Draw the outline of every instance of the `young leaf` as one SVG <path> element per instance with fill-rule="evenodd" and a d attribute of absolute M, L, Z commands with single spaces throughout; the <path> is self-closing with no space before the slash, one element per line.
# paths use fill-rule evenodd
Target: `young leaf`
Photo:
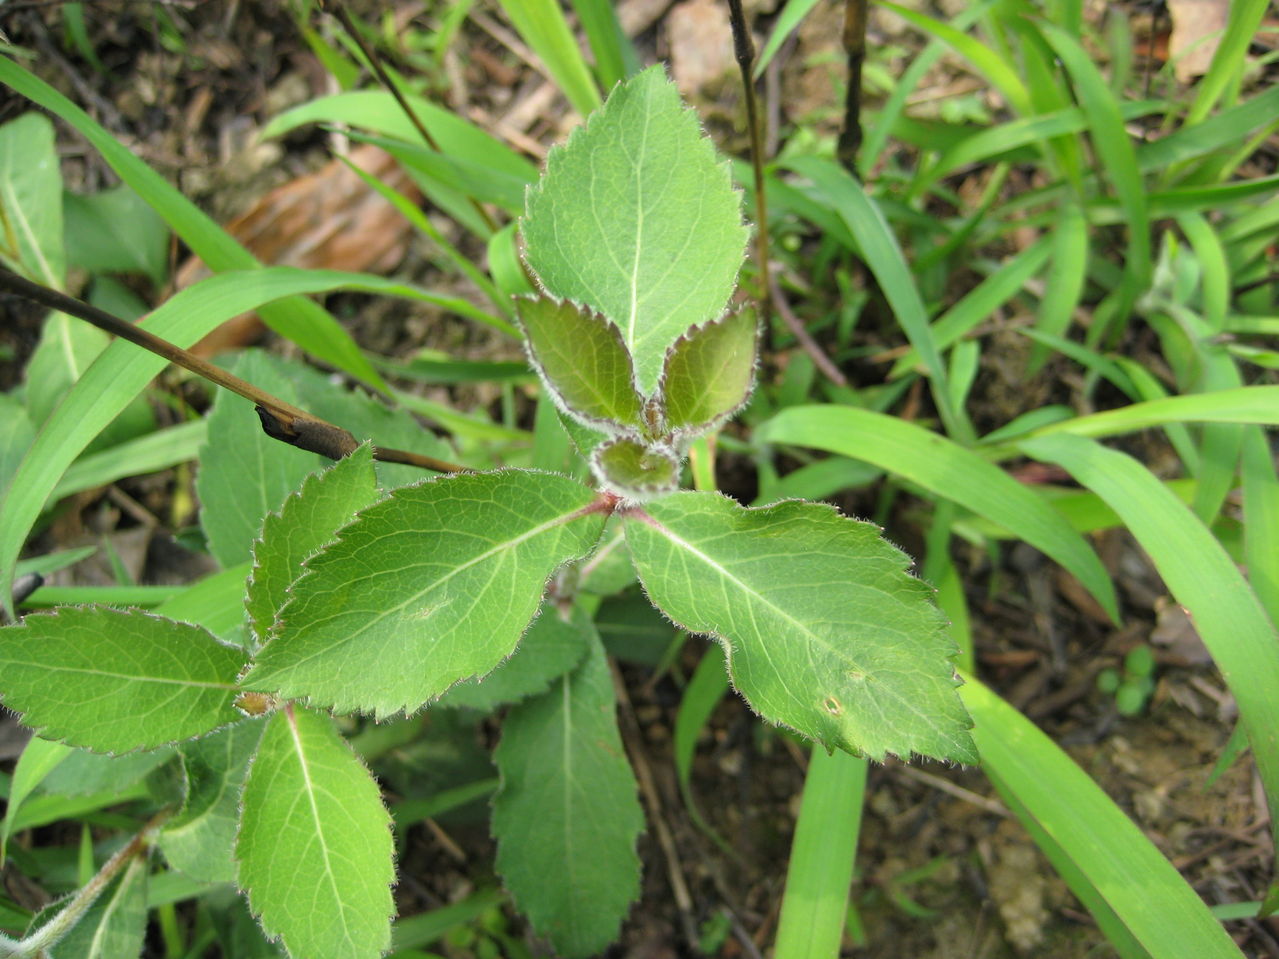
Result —
<path fill-rule="evenodd" d="M 746 509 L 717 494 L 681 492 L 632 512 L 626 535 L 642 581 L 651 600 L 680 627 L 714 636 L 724 646 L 734 686 L 765 719 L 786 725 L 832 749 L 838 747 L 880 760 L 889 752 L 904 756 L 914 753 L 975 764 L 977 755 L 967 730 L 971 725 L 958 697 L 951 658 L 956 652 L 924 583 L 906 574 L 907 557 L 885 541 L 873 525 L 844 517 L 826 505 L 791 501 L 760 509 Z"/>
<path fill-rule="evenodd" d="M 232 856 L 238 820 L 241 792 L 253 754 L 262 736 L 264 722 L 247 720 L 181 746 L 180 750 L 187 782 L 187 796 L 181 813 L 167 823 L 157 842 L 172 867 L 194 879 L 207 882 L 234 882 L 236 871 Z"/>
<path fill-rule="evenodd" d="M 638 430 L 643 426 L 643 400 L 637 390 L 633 365 L 618 328 L 609 320 L 568 300 L 561 301 L 543 294 L 535 298 L 525 297 L 517 300 L 518 315 L 526 337 L 531 362 L 558 403 L 566 412 L 593 426 L 615 423 Z"/>
<path fill-rule="evenodd" d="M 687 331 L 669 350 L 666 358 L 661 387 L 668 426 L 672 429 L 700 433 L 715 427 L 733 415 L 746 401 L 752 391 L 758 335 L 758 324 L 753 310 L 741 310 Z"/>
<path fill-rule="evenodd" d="M 660 444 L 645 444 L 635 439 L 623 436 L 597 446 L 591 455 L 591 465 L 598 479 L 611 490 L 627 498 L 641 500 L 663 493 L 672 491 L 678 486 L 679 462 L 672 450 Z"/>
<path fill-rule="evenodd" d="M 243 718 L 231 705 L 238 691 L 234 681 L 244 664 L 243 651 L 224 645 L 204 629 L 135 610 L 117 610 L 104 607 L 64 607 L 52 613 L 28 615 L 21 624 L 0 630 L 0 692 L 7 707 L 24 714 L 21 719 L 44 737 L 109 753 L 151 748 L 196 736 Z"/>
<path fill-rule="evenodd" d="M 348 523 L 360 509 L 371 504 L 378 497 L 370 447 L 366 443 L 328 470 L 307 477 L 299 491 L 289 496 L 279 512 L 269 514 L 263 525 L 261 538 L 253 546 L 254 563 L 245 604 L 253 631 L 260 645 L 267 640 L 277 612 L 286 600 L 288 588 L 301 573 L 302 562 L 333 539 L 338 529 Z"/>
<path fill-rule="evenodd" d="M 594 492 L 573 480 L 551 474 L 503 471 L 445 477 L 395 491 L 340 531 L 337 541 L 307 562 L 308 572 L 292 586 L 292 598 L 279 613 L 277 635 L 262 651 L 244 681 L 245 688 L 307 699 L 343 712 L 368 709 L 379 717 L 416 709 L 462 679 L 486 674 L 511 654 L 536 611 L 547 580 L 558 567 L 587 553 L 598 540 L 606 517 Z"/>
<path fill-rule="evenodd" d="M 577 604 L 562 612 L 554 603 L 546 603 L 512 656 L 480 681 L 455 685 L 434 706 L 465 707 L 487 712 L 500 705 L 517 702 L 546 690 L 553 680 L 572 670 L 581 659 L 594 633 L 589 614 Z"/>
<path fill-rule="evenodd" d="M 503 782 L 493 802 L 492 828 L 498 842 L 497 867 L 513 897 L 538 932 L 550 938 L 558 953 L 567 957 L 597 956 L 616 937 L 619 925 L 639 891 L 640 865 L 634 844 L 643 827 L 643 816 L 636 797 L 636 786 L 616 725 L 614 693 L 609 669 L 598 638 L 593 638 L 586 658 L 574 672 L 558 680 L 546 694 L 512 709 L 503 723 L 502 738 L 494 757 Z"/>
<path fill-rule="evenodd" d="M 394 879 L 393 850 L 389 816 L 381 801 L 379 786 L 326 717 L 290 705 L 268 720 L 244 789 L 242 814 L 236 845 L 240 887 L 248 892 L 250 906 L 268 935 L 281 938 L 292 956 L 337 959 L 370 959 L 381 956 L 390 945 L 390 919 L 394 909 L 389 886 Z"/>
<path fill-rule="evenodd" d="M 733 289 L 747 237 L 729 172 L 700 130 L 696 115 L 682 106 L 679 95 L 660 67 L 653 67 L 618 86 L 601 109 L 548 156 L 546 174 L 529 192 L 521 228 L 527 261 L 548 293 L 588 305 L 615 322 L 634 358 L 640 390 L 646 395 L 655 390 L 667 347 L 689 327 L 720 315 Z"/>

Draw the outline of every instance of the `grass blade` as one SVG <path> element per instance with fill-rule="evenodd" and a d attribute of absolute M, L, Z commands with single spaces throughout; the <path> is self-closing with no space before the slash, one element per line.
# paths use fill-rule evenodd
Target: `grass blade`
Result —
<path fill-rule="evenodd" d="M 1235 697 L 1250 740 L 1271 811 L 1272 829 L 1279 839 L 1279 697 L 1279 635 L 1260 602 L 1228 554 L 1211 532 L 1138 461 L 1082 437 L 1062 435 L 1039 438 L 1022 444 L 1023 451 L 1037 459 L 1054 462 L 1066 468 L 1083 485 L 1100 495 L 1119 515 L 1152 560 L 1174 598 L 1189 611 L 1199 633 Z"/>
<path fill-rule="evenodd" d="M 639 69 L 639 61 L 634 47 L 621 28 L 614 5 L 608 0 L 572 0 L 573 7 L 585 32 L 596 62 L 595 72 L 602 87 L 607 90 Z"/>
<path fill-rule="evenodd" d="M 66 97 L 9 60 L 0 57 L 0 81 L 64 120 L 88 139 L 117 174 L 164 219 L 179 237 L 216 273 L 231 270 L 248 270 L 261 265 L 246 249 Z M 342 326 L 329 313 L 313 302 L 299 299 L 275 303 L 259 311 L 264 321 L 275 331 L 301 346 L 304 350 L 386 393 L 388 387 Z"/>
<path fill-rule="evenodd" d="M 500 4 L 523 39 L 546 65 L 552 77 L 577 112 L 584 117 L 601 104 L 599 92 L 557 0 L 499 0 Z"/>
<path fill-rule="evenodd" d="M 791 852 L 774 953 L 775 959 L 836 959 L 840 953 L 860 827 L 868 760 L 838 751 L 829 754 L 817 745 L 811 754 Z"/>
<path fill-rule="evenodd" d="M 1097 784 L 1028 719 L 978 681 L 968 677 L 960 693 L 975 722 L 974 734 L 985 770 L 1072 862 L 1134 940 L 1155 957 L 1193 956 L 1199 959 L 1239 959 L 1241 953 L 1195 892 L 1166 859 Z"/>

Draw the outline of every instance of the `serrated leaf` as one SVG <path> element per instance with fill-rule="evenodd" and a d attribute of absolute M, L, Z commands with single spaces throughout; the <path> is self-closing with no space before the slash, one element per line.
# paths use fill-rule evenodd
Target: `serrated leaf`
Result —
<path fill-rule="evenodd" d="M 158 838 L 158 845 L 172 867 L 194 879 L 207 882 L 232 882 L 237 877 L 233 854 L 242 788 L 248 773 L 249 763 L 263 734 L 264 721 L 247 720 L 180 747 L 187 784 L 187 795 L 182 811 L 168 823 Z"/>
<path fill-rule="evenodd" d="M 338 540 L 307 562 L 308 572 L 293 585 L 291 599 L 278 614 L 277 636 L 262 650 L 243 683 L 246 688 L 307 699 L 343 712 L 366 709 L 379 717 L 416 709 L 461 680 L 486 674 L 511 654 L 536 611 L 547 580 L 558 567 L 585 554 L 596 544 L 606 517 L 593 490 L 558 475 L 511 470 L 444 477 L 395 491 L 338 533 Z"/>
<path fill-rule="evenodd" d="M 668 426 L 672 429 L 700 433 L 719 425 L 744 405 L 753 389 L 758 333 L 758 325 L 753 311 L 742 310 L 689 330 L 670 349 L 666 359 L 661 386 Z"/>
<path fill-rule="evenodd" d="M 252 546 L 266 514 L 279 508 L 287 496 L 301 485 L 304 478 L 329 462 L 318 455 L 273 440 L 264 433 L 252 402 L 223 389 L 215 397 L 212 410 L 207 417 L 207 441 L 200 453 L 196 487 L 201 504 L 200 523 L 206 535 L 210 552 L 224 569 L 250 559 Z M 293 382 L 261 351 L 248 351 L 237 358 L 230 371 L 288 403 L 301 405 Z"/>
<path fill-rule="evenodd" d="M 334 539 L 337 530 L 351 520 L 359 510 L 376 501 L 378 494 L 370 447 L 366 443 L 328 470 L 307 477 L 300 490 L 287 498 L 279 512 L 269 514 L 263 524 L 261 537 L 253 546 L 253 568 L 249 582 L 245 604 L 253 631 L 260 645 L 267 640 L 277 612 L 287 599 L 288 588 L 301 573 L 303 561 Z"/>
<path fill-rule="evenodd" d="M 147 900 L 148 870 L 145 857 L 132 859 L 121 875 L 117 877 L 60 941 L 47 951 L 50 959 L 134 959 L 142 954 L 147 922 Z"/>
<path fill-rule="evenodd" d="M 547 693 L 512 709 L 503 722 L 502 738 L 494 756 L 503 782 L 493 802 L 492 828 L 498 842 L 497 869 L 516 902 L 538 932 L 551 940 L 559 954 L 571 958 L 597 955 L 616 938 L 619 926 L 639 892 L 640 864 L 634 844 L 645 823 L 636 795 L 636 783 L 618 733 L 611 676 L 599 639 L 593 638 L 587 656 L 574 672 L 556 681 Z"/>
<path fill-rule="evenodd" d="M 653 602 L 682 628 L 715 636 L 725 649 L 734 686 L 765 719 L 786 725 L 832 749 L 838 747 L 882 760 L 887 752 L 908 757 L 912 752 L 975 764 L 977 754 L 967 731 L 971 724 L 959 700 L 951 657 L 956 653 L 926 585 L 907 574 L 908 557 L 884 540 L 875 526 L 844 517 L 826 505 L 791 501 L 760 509 L 746 509 L 717 494 L 684 492 L 656 501 L 631 514 L 626 535 L 643 584 Z"/>
<path fill-rule="evenodd" d="M 379 786 L 326 717 L 291 705 L 268 719 L 244 789 L 241 821 L 235 849 L 239 867 L 238 883 L 268 935 L 281 938 L 292 956 L 355 959 L 381 956 L 390 945 L 390 920 L 394 909 L 389 886 L 394 879 L 393 850 L 389 816 L 381 801 Z"/>
<path fill-rule="evenodd" d="M 523 297 L 516 300 L 519 319 L 526 337 L 530 359 L 551 393 L 565 411 L 592 426 L 615 423 L 637 430 L 642 429 L 644 402 L 637 389 L 632 361 L 620 332 L 612 321 L 569 300 L 558 300 L 544 294 L 535 298 Z"/>
<path fill-rule="evenodd" d="M 63 607 L 51 613 L 28 615 L 21 624 L 0 630 L 0 693 L 7 707 L 23 714 L 22 721 L 47 738 L 110 753 L 152 748 L 197 736 L 242 718 L 231 704 L 238 690 L 234 682 L 245 661 L 242 650 L 224 645 L 204 629 L 137 610 L 117 610 L 104 607 Z"/>
<path fill-rule="evenodd" d="M 673 451 L 661 444 L 647 444 L 629 437 L 621 437 L 598 445 L 590 456 L 591 466 L 597 478 L 610 490 L 630 499 L 641 500 L 676 489 L 679 477 L 679 462 Z"/>
<path fill-rule="evenodd" d="M 548 156 L 546 175 L 527 194 L 526 212 L 521 225 L 526 261 L 549 293 L 587 305 L 616 322 L 634 358 L 640 390 L 647 396 L 655 390 L 667 347 L 689 327 L 721 315 L 734 286 L 748 233 L 742 222 L 739 196 L 733 188 L 729 172 L 700 130 L 696 115 L 682 106 L 678 93 L 660 67 L 654 67 L 617 86 L 603 107 Z"/>
<path fill-rule="evenodd" d="M 536 620 L 524 636 L 514 654 L 480 681 L 457 684 L 445 694 L 434 707 L 464 707 L 488 712 L 500 705 L 517 702 L 546 690 L 553 680 L 572 670 L 582 658 L 594 632 L 589 615 L 579 605 L 562 612 L 554 603 L 545 603 Z"/>

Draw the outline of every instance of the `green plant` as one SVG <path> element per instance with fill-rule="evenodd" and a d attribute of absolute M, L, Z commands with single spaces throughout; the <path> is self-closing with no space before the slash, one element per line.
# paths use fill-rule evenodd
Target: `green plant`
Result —
<path fill-rule="evenodd" d="M 1155 687 L 1154 673 L 1155 663 L 1153 653 L 1149 646 L 1142 644 L 1133 648 L 1125 655 L 1122 671 L 1109 666 L 1097 675 L 1097 687 L 1102 693 L 1114 697 L 1116 708 L 1121 715 L 1128 716 L 1138 715 L 1143 711 Z"/>
<path fill-rule="evenodd" d="M 948 23 L 894 7 L 930 41 L 895 82 L 886 102 L 868 115 L 857 177 L 829 159 L 833 146 L 801 127 L 753 188 L 775 242 L 781 288 L 831 357 L 774 329 L 786 372 L 763 377 L 734 432 L 717 436 L 718 447 L 757 468 L 761 504 L 871 487 L 886 520 L 898 503 L 925 543 L 922 572 L 954 626 L 982 770 L 1122 956 L 1239 955 L 1218 920 L 1274 910 L 1279 893 L 1210 909 L 1093 778 L 979 678 L 968 599 L 979 592 L 952 545 L 973 541 L 994 557 L 1008 541 L 1028 542 L 1077 578 L 1115 622 L 1122 613 L 1112 580 L 1086 538 L 1092 531 L 1123 526 L 1151 557 L 1174 599 L 1188 609 L 1241 710 L 1226 764 L 1251 745 L 1278 835 L 1279 757 L 1276 746 L 1279 491 L 1265 428 L 1279 424 L 1267 351 L 1246 338 L 1274 334 L 1273 238 L 1276 177 L 1240 172 L 1257 145 L 1274 132 L 1279 90 L 1248 93 L 1248 45 L 1265 3 L 1237 3 L 1212 69 L 1186 102 L 1159 77 L 1154 94 L 1128 95 L 1123 29 L 1096 35 L 1077 4 L 975 3 Z M 718 316 L 719 306 L 670 326 L 674 351 L 625 336 L 627 307 L 594 300 L 543 260 L 553 298 L 532 297 L 512 224 L 537 173 L 530 162 L 452 113 L 411 94 L 412 80 L 389 78 L 421 122 L 416 125 L 387 90 L 353 90 L 305 104 L 275 119 L 270 133 L 327 121 L 392 150 L 430 200 L 488 247 L 487 274 L 406 198 L 373 181 L 488 300 L 485 307 L 375 278 L 269 269 L 218 277 L 158 308 L 148 324 L 185 346 L 222 318 L 280 297 L 351 288 L 424 299 L 502 332 L 526 331 L 545 383 L 531 430 L 393 390 L 390 395 L 449 431 L 451 442 L 424 433 L 405 413 L 333 388 L 302 368 L 249 353 L 236 369 L 253 382 L 378 444 L 412 447 L 437 460 L 555 470 L 576 477 L 521 485 L 558 488 L 584 512 L 563 529 L 590 558 L 553 579 L 548 603 L 512 658 L 478 685 L 457 685 L 426 712 L 437 723 L 521 698 L 504 719 L 503 771 L 531 777 L 524 744 L 568 727 L 553 707 L 554 689 L 608 705 L 592 626 L 617 618 L 658 635 L 656 659 L 670 660 L 671 637 L 646 604 L 612 597 L 635 577 L 627 542 L 654 597 L 676 620 L 696 627 L 713 597 L 681 595 L 653 569 L 697 560 L 648 520 L 692 543 L 715 520 L 790 516 L 798 526 L 870 531 L 809 504 L 747 512 L 715 497 L 714 445 L 698 429 L 730 414 L 748 390 L 749 314 Z M 369 469 L 382 489 L 413 481 L 415 473 L 357 452 L 319 477 L 317 456 L 278 447 L 255 430 L 249 405 L 225 395 L 183 441 L 199 446 L 208 544 L 225 571 L 188 589 L 63 590 L 58 599 L 144 602 L 256 654 L 295 628 L 263 629 L 281 584 L 258 587 L 259 625 L 245 630 L 239 602 L 261 516 L 288 501 L 267 527 L 277 537 L 370 492 Z M 170 867 L 149 878 L 153 901 L 200 897 L 192 947 L 218 937 L 231 955 L 256 955 L 262 938 L 238 899 L 192 879 L 180 834 L 228 848 L 235 809 L 215 805 L 181 826 L 148 823 L 153 812 L 182 801 L 165 770 L 235 765 L 218 754 L 255 748 L 208 736 L 189 745 L 112 759 L 34 739 L 14 773 L 9 831 L 124 807 L 135 828 L 159 829 Z M 865 758 L 817 749 L 809 766 L 777 935 L 777 959 L 834 955 L 846 928 L 859 928 L 847 897 L 860 830 Z M 6 576 L 51 493 L 105 462 L 77 456 L 163 365 L 117 343 L 82 378 L 32 447 L 0 511 L 0 564 Z M 583 115 L 635 62 L 607 3 L 575 0 L 596 64 L 584 59 L 557 3 L 512 0 L 503 7 Z M 214 270 L 252 270 L 253 260 L 76 108 L 6 61 L 0 79 L 73 125 Z M 907 113 L 914 88 L 948 50 L 1001 97 L 990 124 Z M 313 354 L 380 390 L 391 365 L 370 363 L 310 301 L 281 300 L 266 319 Z M 684 691 L 675 733 L 675 765 L 687 797 L 698 732 L 730 685 L 720 650 L 712 644 Z M 426 776 L 396 778 L 388 755 L 430 739 L 411 718 L 377 725 L 349 719 L 339 724 L 358 754 L 401 790 Z M 1026 377 L 1052 376 L 1053 402 L 991 412 L 983 384 L 1008 366 L 1008 338 L 1027 340 Z M 391 943 L 405 953 L 490 911 L 502 894 L 484 887 L 465 902 L 395 922 Z M 390 805 L 395 826 L 490 796 L 498 786 L 487 766 Z M 297 724 L 323 739 L 376 819 L 376 797 L 321 715 L 294 705 Z M 1172 479 L 1101 442 L 1141 430 L 1171 453 Z M 311 40 L 347 91 L 369 56 L 354 40 Z M 523 371 L 431 361 L 394 367 L 397 374 L 501 376 L 508 397 Z M 656 383 L 717 362 L 729 373 L 707 399 Z M 276 652 L 266 659 L 303 694 L 311 680 L 333 701 L 346 689 L 332 668 L 307 677 Z M 1065 470 L 1079 485 L 1016 482 L 1005 467 L 1023 457 Z M 298 589 L 337 584 L 339 561 L 358 547 L 346 539 L 327 549 Z M 886 372 L 852 384 L 828 376 L 873 360 L 887 345 L 900 346 Z M 792 0 L 779 18 L 758 71 L 814 3 Z M 736 222 L 695 254 L 741 259 Z M 299 595 L 303 635 L 316 643 L 322 597 Z M 388 682 L 387 713 L 414 698 L 398 674 Z M 669 493 L 686 451 L 695 493 Z M 93 876 L 91 854 L 58 887 L 70 891 Z M 110 901 L 137 904 L 137 870 Z M 433 481 L 435 490 L 509 481 L 498 478 Z M 417 494 L 393 496 L 371 514 L 385 519 Z M 633 882 L 628 876 L 609 889 L 615 917 Z M 52 850 L 36 850 L 25 866 L 51 873 Z M 975 164 L 984 172 L 976 200 L 961 189 Z M 619 837 L 636 828 L 633 806 L 622 799 Z M 1108 44 L 1110 76 L 1083 51 Z M 757 542 L 766 529 L 734 530 L 736 543 Z M 936 683 L 947 673 L 940 645 L 931 661 Z M 1132 353 L 1150 330 L 1155 355 Z M 544 926 L 545 902 L 523 907 Z M 766 714 L 775 699 L 746 690 Z M 1243 513 L 1222 509 L 1237 488 Z M 142 923 L 136 904 L 113 914 Z M 610 250 L 606 235 L 582 259 Z"/>
<path fill-rule="evenodd" d="M 732 415 L 750 395 L 756 358 L 756 320 L 750 311 L 725 312 L 747 236 L 728 175 L 660 69 L 651 69 L 617 88 L 605 107 L 553 154 L 521 222 L 528 264 L 543 292 L 516 301 L 531 360 L 590 466 L 597 488 L 560 474 L 509 469 L 459 474 L 383 491 L 367 443 L 306 481 L 261 528 L 246 495 L 268 507 L 317 465 L 313 456 L 291 460 L 259 490 L 245 489 L 246 417 L 219 400 L 208 426 L 209 454 L 199 480 L 209 549 L 229 571 L 248 560 L 247 627 L 238 644 L 172 616 L 99 607 L 63 607 L 0 633 L 5 702 L 46 739 L 110 754 L 177 748 L 187 775 L 186 796 L 176 815 L 145 830 L 177 869 L 210 879 L 234 876 L 267 934 L 298 956 L 378 956 L 391 944 L 392 835 L 377 784 L 339 735 L 328 712 L 386 719 L 441 701 L 490 707 L 513 700 L 494 759 L 503 779 L 492 806 L 498 871 L 532 924 L 567 955 L 593 955 L 612 939 L 639 886 L 634 843 L 643 821 L 613 718 L 612 679 L 588 614 L 577 602 L 580 572 L 613 519 L 650 598 L 673 622 L 723 643 L 734 684 L 765 719 L 791 727 L 824 745 L 880 759 L 889 753 L 976 762 L 941 623 L 925 586 L 905 573 L 906 559 L 871 527 L 805 501 L 749 510 L 714 492 L 675 492 L 688 445 Z M 91 897 L 92 884 L 17 948 L 51 945 Z M 376 409 L 349 397 L 334 419 L 376 421 Z M 270 381 L 269 368 L 247 355 L 235 369 L 253 382 Z M 126 869 L 116 896 L 137 879 Z M 389 422 L 364 431 L 384 438 Z"/>

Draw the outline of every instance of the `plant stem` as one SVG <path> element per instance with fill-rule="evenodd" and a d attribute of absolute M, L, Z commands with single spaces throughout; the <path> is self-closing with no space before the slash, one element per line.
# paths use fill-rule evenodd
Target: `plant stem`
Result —
<path fill-rule="evenodd" d="M 265 433 L 274 439 L 334 459 L 340 459 L 359 446 L 359 441 L 348 431 L 309 414 L 140 327 L 93 306 L 0 268 L 0 288 L 30 301 L 79 318 L 104 331 L 141 347 L 253 402 Z M 373 456 L 376 460 L 410 465 L 439 472 L 461 472 L 465 467 L 400 449 L 374 447 Z"/>
<path fill-rule="evenodd" d="M 746 22 L 741 0 L 728 0 L 735 55 L 743 79 L 744 97 L 751 148 L 751 158 L 754 177 L 756 218 L 755 254 L 758 276 L 758 300 L 759 318 L 771 346 L 769 278 L 769 243 L 764 170 L 764 155 L 763 136 L 752 74 L 755 54 L 753 42 Z"/>
<path fill-rule="evenodd" d="M 843 37 L 848 74 L 844 125 L 837 144 L 837 157 L 848 172 L 856 174 L 856 157 L 863 138 L 860 116 L 860 106 L 863 64 L 865 57 L 865 43 L 867 12 L 867 0 L 845 0 L 845 18 Z"/>
<path fill-rule="evenodd" d="M 146 853 L 151 843 L 151 835 L 171 816 L 172 810 L 165 809 L 156 815 L 123 847 L 107 860 L 95 875 L 73 896 L 56 916 L 24 940 L 17 941 L 0 936 L 0 956 L 26 957 L 36 955 L 57 943 L 83 916 L 118 873 L 134 859 Z"/>

